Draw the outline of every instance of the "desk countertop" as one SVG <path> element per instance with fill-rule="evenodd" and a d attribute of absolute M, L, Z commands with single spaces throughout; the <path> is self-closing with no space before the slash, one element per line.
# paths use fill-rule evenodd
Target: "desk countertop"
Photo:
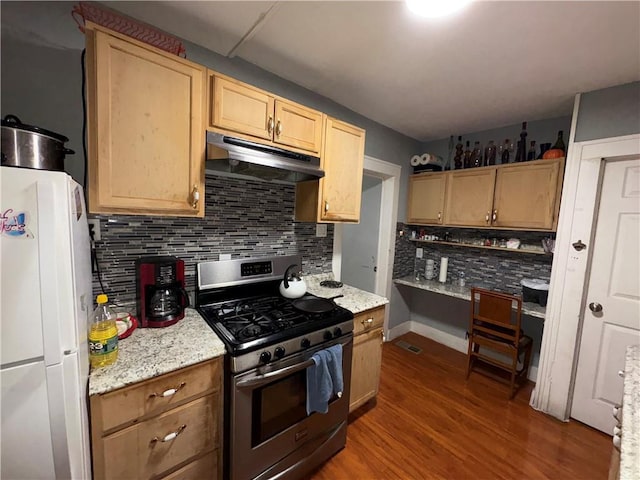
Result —
<path fill-rule="evenodd" d="M 466 300 L 471 300 L 470 286 L 461 287 L 448 283 L 441 283 L 435 280 L 422 280 L 416 281 L 413 276 L 408 276 L 393 280 L 397 284 L 403 285 Z M 543 319 L 545 318 L 546 308 L 535 303 L 523 302 L 522 307 L 522 314 Z"/>

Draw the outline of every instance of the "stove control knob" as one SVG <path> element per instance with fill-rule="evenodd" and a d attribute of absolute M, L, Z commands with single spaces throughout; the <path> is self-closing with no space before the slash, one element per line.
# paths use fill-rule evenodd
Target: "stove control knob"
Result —
<path fill-rule="evenodd" d="M 301 341 L 301 347 L 304 348 L 309 348 L 311 345 L 311 343 L 309 339 L 307 338 L 303 338 Z"/>
<path fill-rule="evenodd" d="M 264 364 L 268 363 L 271 359 L 271 353 L 267 351 L 265 351 L 260 354 L 259 359 L 260 363 Z"/>
<path fill-rule="evenodd" d="M 285 349 L 282 347 L 276 347 L 274 354 L 275 358 L 279 359 L 285 356 Z"/>
<path fill-rule="evenodd" d="M 336 327 L 333 332 L 334 337 L 340 337 L 342 335 L 342 331 L 341 328 L 337 327 Z"/>
<path fill-rule="evenodd" d="M 328 330 L 324 332 L 324 339 L 327 340 L 331 340 L 333 337 L 332 333 Z"/>

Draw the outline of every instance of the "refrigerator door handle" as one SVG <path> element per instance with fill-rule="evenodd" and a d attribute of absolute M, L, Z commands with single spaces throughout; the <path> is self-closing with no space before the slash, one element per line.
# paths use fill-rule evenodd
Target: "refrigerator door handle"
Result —
<path fill-rule="evenodd" d="M 52 182 L 36 181 L 37 207 L 37 220 L 39 261 L 40 293 L 45 362 L 46 366 L 57 364 L 62 361 L 62 349 L 60 343 L 59 312 L 58 297 L 59 299 L 56 258 L 56 216 L 54 188 Z"/>

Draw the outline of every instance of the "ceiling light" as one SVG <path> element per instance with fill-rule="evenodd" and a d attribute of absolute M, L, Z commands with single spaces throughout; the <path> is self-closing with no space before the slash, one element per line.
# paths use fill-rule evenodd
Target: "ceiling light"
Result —
<path fill-rule="evenodd" d="M 431 18 L 445 16 L 465 7 L 472 0 L 406 0 L 407 5 L 412 12 L 418 15 Z"/>

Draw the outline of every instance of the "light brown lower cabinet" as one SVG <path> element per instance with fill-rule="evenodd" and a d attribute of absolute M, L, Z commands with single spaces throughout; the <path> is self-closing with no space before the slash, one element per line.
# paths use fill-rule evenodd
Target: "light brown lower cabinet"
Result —
<path fill-rule="evenodd" d="M 94 479 L 158 479 L 162 478 L 181 479 L 221 478 L 222 413 L 222 359 L 218 358 L 101 395 L 90 396 L 93 473 Z M 104 420 L 111 418 L 110 412 L 116 412 L 120 414 L 116 422 Z M 126 411 L 134 413 L 127 418 Z"/>
<path fill-rule="evenodd" d="M 349 412 L 353 411 L 375 397 L 378 392 L 381 366 L 383 335 L 382 329 L 385 313 L 385 306 L 362 312 L 354 317 L 354 335 Z"/>

